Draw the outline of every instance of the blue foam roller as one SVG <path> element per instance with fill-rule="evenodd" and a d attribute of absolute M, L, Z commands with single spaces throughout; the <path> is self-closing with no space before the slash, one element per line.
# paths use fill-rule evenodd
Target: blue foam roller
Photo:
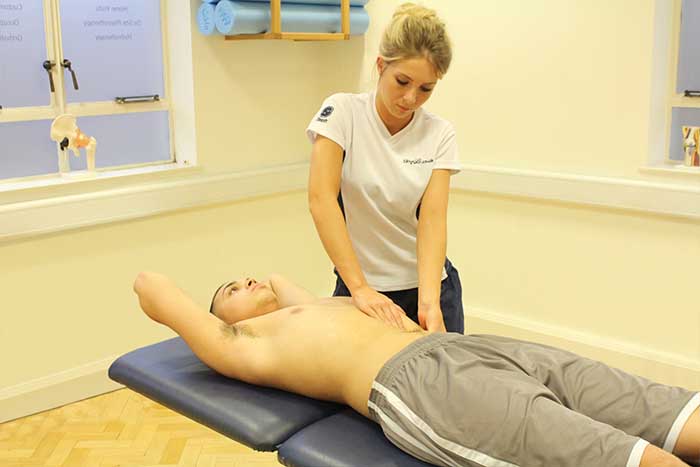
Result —
<path fill-rule="evenodd" d="M 202 3 L 198 9 L 197 14 L 197 20 L 198 28 L 201 33 L 205 35 L 209 35 L 213 34 L 216 30 L 215 19 L 215 5 L 210 3 Z"/>
<path fill-rule="evenodd" d="M 326 5 L 330 5 L 341 6 L 341 0 L 282 0 L 282 4 L 303 4 Z M 369 0 L 351 0 L 350 3 L 351 6 L 365 6 Z M 245 0 L 247 1 L 254 2 L 265 3 L 269 4 L 271 0 Z M 221 0 L 202 0 L 203 2 L 213 4 L 217 4 Z"/>
<path fill-rule="evenodd" d="M 270 25 L 270 12 L 268 4 L 241 1 L 221 0 L 217 5 L 215 11 L 215 22 L 217 30 L 221 33 L 229 35 L 244 34 L 252 34 L 268 32 Z M 341 16 L 340 7 L 332 6 L 297 4 L 282 4 L 281 13 L 282 32 L 289 32 L 334 33 L 341 32 Z M 363 7 L 350 7 L 350 33 L 354 35 L 365 33 L 369 26 L 369 15 Z"/>
<path fill-rule="evenodd" d="M 282 5 L 287 4 L 306 4 L 340 6 L 341 4 L 341 0 L 281 0 Z M 363 6 L 367 4 L 368 0 L 350 0 L 350 6 Z M 271 0 L 246 0 L 246 1 L 269 4 Z M 207 0 L 211 2 L 217 3 L 220 0 Z"/>

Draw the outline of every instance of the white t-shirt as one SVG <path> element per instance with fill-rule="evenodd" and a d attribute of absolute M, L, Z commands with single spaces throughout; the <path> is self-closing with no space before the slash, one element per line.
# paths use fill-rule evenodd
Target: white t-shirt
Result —
<path fill-rule="evenodd" d="M 434 169 L 450 169 L 453 175 L 461 170 L 454 127 L 448 122 L 419 107 L 408 125 L 396 134 L 390 134 L 377 112 L 374 93 L 356 94 L 339 93 L 328 97 L 305 131 L 312 143 L 318 134 L 330 138 L 345 150 L 341 179 L 341 192 L 350 240 L 369 285 L 376 290 L 385 291 L 403 290 L 418 287 L 417 252 L 417 221 L 416 212 Z M 447 277 L 443 268 L 442 278 Z"/>

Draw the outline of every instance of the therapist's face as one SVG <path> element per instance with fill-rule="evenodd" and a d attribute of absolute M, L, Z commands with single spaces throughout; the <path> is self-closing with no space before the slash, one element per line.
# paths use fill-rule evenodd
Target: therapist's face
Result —
<path fill-rule="evenodd" d="M 212 302 L 212 312 L 226 323 L 231 324 L 266 314 L 279 309 L 278 299 L 269 282 L 259 282 L 252 278 L 245 278 L 225 283 L 217 289 Z"/>
<path fill-rule="evenodd" d="M 388 64 L 380 56 L 377 60 L 377 69 L 380 76 L 377 89 L 379 112 L 383 119 L 388 118 L 399 120 L 408 120 L 416 110 L 428 100 L 438 80 L 438 76 L 434 67 L 427 59 L 422 57 L 399 60 Z"/>

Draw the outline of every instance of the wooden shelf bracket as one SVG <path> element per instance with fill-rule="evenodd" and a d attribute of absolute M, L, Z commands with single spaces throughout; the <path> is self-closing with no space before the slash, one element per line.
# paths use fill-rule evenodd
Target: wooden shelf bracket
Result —
<path fill-rule="evenodd" d="M 224 40 L 283 40 L 306 41 L 329 41 L 348 40 L 350 36 L 350 0 L 341 0 L 341 32 L 337 33 L 324 33 L 298 32 L 294 33 L 281 31 L 281 0 L 270 0 L 270 4 L 271 22 L 269 32 L 260 34 L 248 34 L 226 35 Z"/>

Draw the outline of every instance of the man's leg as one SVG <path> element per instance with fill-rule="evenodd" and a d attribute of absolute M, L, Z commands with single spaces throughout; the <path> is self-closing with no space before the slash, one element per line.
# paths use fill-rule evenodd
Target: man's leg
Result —
<path fill-rule="evenodd" d="M 647 442 L 564 407 L 545 386 L 505 361 L 494 358 L 481 358 L 477 353 L 485 352 L 483 338 L 454 334 L 433 334 L 401 353 L 381 370 L 374 382 L 369 405 L 371 418 L 380 423 L 387 438 L 401 449 L 418 458 L 437 465 L 461 465 L 473 467 L 488 465 L 509 465 L 533 467 L 660 467 L 665 464 L 640 464 Z M 668 463 L 667 467 L 681 467 L 685 464 Z M 678 460 L 667 453 L 666 460 Z"/>
<path fill-rule="evenodd" d="M 673 451 L 677 456 L 687 461 L 692 465 L 700 465 L 700 407 L 693 412 L 688 420 L 682 430 Z"/>
<path fill-rule="evenodd" d="M 700 394 L 681 388 L 659 384 L 608 366 L 600 362 L 585 358 L 561 349 L 496 336 L 484 336 L 495 348 L 516 361 L 527 373 L 550 389 L 564 406 L 598 421 L 615 427 L 633 436 L 637 436 L 648 441 L 656 446 L 697 464 L 700 459 L 700 453 L 698 436 L 700 421 L 696 411 L 700 405 Z M 683 441 L 678 440 L 681 434 L 685 435 Z"/>
<path fill-rule="evenodd" d="M 685 463 L 677 457 L 653 445 L 649 444 L 644 451 L 639 467 L 688 467 L 688 464 Z"/>

